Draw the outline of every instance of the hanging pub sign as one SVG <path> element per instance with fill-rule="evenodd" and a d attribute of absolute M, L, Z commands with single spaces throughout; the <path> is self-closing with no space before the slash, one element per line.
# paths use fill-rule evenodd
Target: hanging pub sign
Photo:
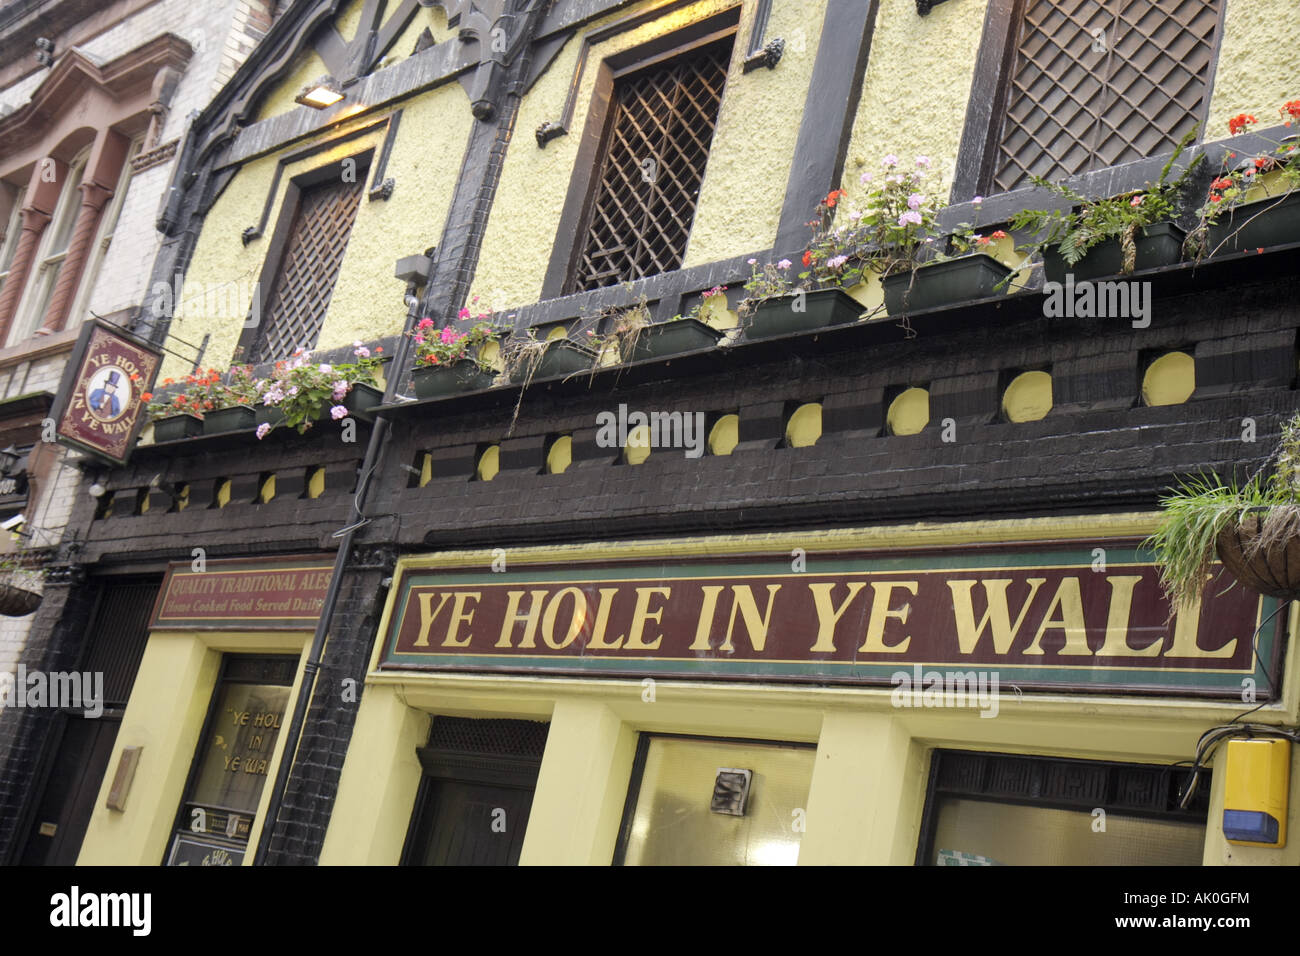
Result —
<path fill-rule="evenodd" d="M 64 375 L 52 414 L 57 439 L 61 442 L 117 465 L 125 464 L 148 404 L 140 397 L 151 390 L 161 361 L 162 352 L 119 328 L 99 320 L 88 320 L 84 325 Z"/>
<path fill-rule="evenodd" d="M 479 570 L 402 568 L 393 594 L 380 668 L 790 681 L 913 687 L 918 691 L 936 676 L 996 677 L 1003 687 L 1256 699 L 1273 697 L 1287 614 L 1278 613 L 1252 647 L 1253 632 L 1278 603 L 1239 586 L 1217 565 L 1198 606 L 1170 617 L 1156 567 L 1136 547 L 1109 547 L 1105 570 L 1096 569 L 1091 545 L 1070 548 L 901 553 L 836 553 L 792 574 L 789 559 L 722 559 L 701 563 L 531 567 L 486 574 Z"/>
<path fill-rule="evenodd" d="M 207 560 L 197 568 L 190 561 L 170 564 L 151 616 L 150 629 L 289 630 L 314 630 L 321 614 L 333 571 L 334 557 L 313 555 L 295 558 L 289 557 Z"/>

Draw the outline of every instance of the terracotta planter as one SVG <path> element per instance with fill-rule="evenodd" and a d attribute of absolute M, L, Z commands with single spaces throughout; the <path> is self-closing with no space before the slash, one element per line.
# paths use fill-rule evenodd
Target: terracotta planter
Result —
<path fill-rule="evenodd" d="M 794 310 L 794 297 L 786 296 L 766 301 L 755 307 L 744 324 L 746 339 L 759 339 L 855 322 L 865 310 L 863 306 L 841 289 L 835 288 L 805 293 L 803 311 Z"/>
<path fill-rule="evenodd" d="M 154 431 L 154 442 L 161 442 L 172 441 L 197 436 L 203 431 L 203 420 L 194 415 L 186 414 L 181 414 L 158 419 L 153 423 Z"/>
<path fill-rule="evenodd" d="M 1259 535 L 1260 519 L 1251 514 L 1237 526 L 1226 529 L 1217 537 L 1216 550 L 1225 567 L 1241 584 L 1266 596 L 1288 600 L 1300 599 L 1300 537 L 1292 538 L 1274 547 L 1268 548 L 1249 558 L 1245 554 Z"/>
<path fill-rule="evenodd" d="M 1094 247 L 1074 266 L 1070 267 L 1054 248 L 1045 251 L 1043 257 L 1045 278 L 1050 282 L 1064 283 L 1066 273 L 1072 273 L 1076 281 L 1083 281 L 1121 274 L 1123 262 L 1122 248 L 1119 239 L 1108 239 Z M 1185 231 L 1171 222 L 1153 223 L 1138 232 L 1135 240 L 1136 252 L 1136 270 L 1143 270 L 1180 262 Z"/>
<path fill-rule="evenodd" d="M 250 406 L 233 406 L 226 408 L 213 410 L 206 414 L 203 421 L 203 433 L 207 435 L 252 429 L 256 423 L 256 410 Z"/>
<path fill-rule="evenodd" d="M 448 365 L 419 365 L 412 370 L 412 384 L 416 397 L 422 399 L 439 398 L 463 392 L 474 391 L 491 387 L 495 376 L 493 372 L 483 370 L 473 359 L 464 359 Z"/>
<path fill-rule="evenodd" d="M 999 286 L 1014 271 L 985 253 L 976 253 L 943 261 L 920 265 L 914 272 L 899 273 L 883 278 L 882 286 L 886 308 L 891 316 L 991 297 L 1005 292 L 1005 285 Z"/>
<path fill-rule="evenodd" d="M 693 319 L 680 319 L 675 321 L 653 324 L 639 329 L 634 335 L 628 334 L 620 343 L 620 353 L 624 362 L 663 358 L 682 353 L 715 347 L 723 333 L 700 321 Z"/>

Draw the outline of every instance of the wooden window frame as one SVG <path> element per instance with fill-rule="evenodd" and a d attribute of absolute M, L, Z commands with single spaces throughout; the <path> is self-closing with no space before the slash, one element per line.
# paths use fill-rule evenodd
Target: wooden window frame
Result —
<path fill-rule="evenodd" d="M 980 44 L 978 48 L 950 198 L 951 203 L 967 202 L 978 195 L 991 195 L 1011 87 L 1010 79 L 1018 58 L 1020 32 L 1028 0 L 989 0 Z M 1202 142 L 1214 90 L 1228 0 L 1219 0 L 1218 21 L 1212 42 L 1200 115 L 1194 118 L 1199 125 L 1198 142 Z M 1088 170 L 1074 175 L 1087 175 Z"/>
<path fill-rule="evenodd" d="M 283 266 L 285 253 L 297 218 L 303 193 L 313 187 L 341 177 L 345 162 L 354 161 L 356 180 L 364 198 L 367 178 L 377 150 L 373 146 L 353 154 L 303 172 L 290 178 L 286 185 L 284 196 L 254 293 L 256 298 L 237 344 L 237 362 L 264 361 L 274 357 L 253 354 L 255 349 L 260 349 L 263 341 L 263 323 L 269 320 L 269 311 L 276 282 Z M 260 318 L 256 325 L 249 323 L 254 313 Z M 320 148 L 328 148 L 335 144 L 323 143 Z"/>
<path fill-rule="evenodd" d="M 621 77 L 689 53 L 708 44 L 730 37 L 734 41 L 739 28 L 740 6 L 734 6 L 624 51 L 605 57 L 598 66 L 589 110 L 575 160 L 574 171 L 561 215 L 551 259 L 544 280 L 541 299 L 546 300 L 572 294 L 600 185 L 600 176 L 607 155 L 615 111 L 614 93 L 616 81 Z M 732 52 L 733 62 L 739 48 L 737 43 Z"/>

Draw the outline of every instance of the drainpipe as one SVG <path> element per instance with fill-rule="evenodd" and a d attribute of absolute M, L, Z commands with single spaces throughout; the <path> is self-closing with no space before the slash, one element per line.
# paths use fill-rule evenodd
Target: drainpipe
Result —
<path fill-rule="evenodd" d="M 360 472 L 358 489 L 353 498 L 353 519 L 342 534 L 324 604 L 315 632 L 278 768 L 253 864 L 265 865 L 278 822 L 278 817 L 301 737 L 317 676 L 319 672 L 329 628 L 336 606 L 355 531 L 368 522 L 362 515 L 370 485 L 370 476 L 378 462 L 381 448 L 388 434 L 388 414 L 382 411 L 377 413 Z M 396 399 L 399 383 L 404 377 L 412 341 L 411 332 L 420 315 L 418 287 L 427 281 L 432 261 L 426 256 L 410 256 L 397 261 L 396 277 L 407 281 L 405 301 L 407 305 L 406 323 L 387 376 L 383 404 L 390 404 Z"/>

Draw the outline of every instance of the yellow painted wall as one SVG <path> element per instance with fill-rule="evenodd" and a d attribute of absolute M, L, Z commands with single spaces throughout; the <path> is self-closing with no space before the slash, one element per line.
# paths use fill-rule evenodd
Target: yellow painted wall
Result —
<path fill-rule="evenodd" d="M 845 165 L 844 180 L 851 192 L 864 171 L 878 176 L 884 155 L 895 154 L 908 165 L 919 155 L 929 156 L 933 164 L 932 183 L 942 182 L 939 194 L 946 199 L 951 187 L 988 0 L 962 0 L 939 5 L 926 17 L 918 17 L 914 0 L 881 0 L 868 64 Z"/>
<path fill-rule="evenodd" d="M 1300 40 L 1300 27 L 1296 20 L 1297 8 L 1294 0 L 1227 0 L 1222 43 L 1204 138 L 1209 141 L 1229 138 L 1228 119 L 1241 113 L 1254 114 L 1263 128 L 1283 122 L 1277 111 L 1286 102 L 1300 98 L 1300 82 L 1295 63 L 1295 49 Z"/>
<path fill-rule="evenodd" d="M 300 660 L 283 725 L 287 729 L 302 674 L 309 633 L 214 633 L 159 631 L 150 636 L 81 848 L 77 865 L 159 865 L 169 849 L 174 823 L 219 673 L 222 653 L 300 654 Z M 109 809 L 105 804 L 124 747 L 144 747 L 122 812 Z M 284 736 L 279 736 L 275 748 L 248 846 L 255 848 L 270 797 L 270 787 L 283 752 Z M 244 865 L 252 864 L 250 853 Z"/>
<path fill-rule="evenodd" d="M 460 85 L 449 84 L 406 102 L 386 174 L 398 182 L 391 201 L 361 200 L 317 348 L 329 348 L 400 332 L 404 321 L 403 284 L 392 275 L 395 260 L 436 245 L 447 215 L 455 179 L 473 118 Z M 178 336 L 197 343 L 206 331 L 212 335 L 205 362 L 223 368 L 232 361 L 242 330 L 242 320 L 280 216 L 288 183 L 292 176 L 379 145 L 383 131 L 376 131 L 290 165 L 283 174 L 265 234 L 245 247 L 240 236 L 245 227 L 256 225 L 281 154 L 301 151 L 308 144 L 299 142 L 283 151 L 252 161 L 239 171 L 210 211 L 185 278 L 183 308 L 172 328 Z M 223 287 L 240 299 L 238 313 L 206 314 L 198 304 L 205 291 Z M 189 370 L 186 362 L 168 355 L 161 376 L 181 377 Z M 340 130 L 371 123 L 382 114 L 359 116 Z M 334 137 L 339 131 L 321 133 L 321 140 Z"/>
<path fill-rule="evenodd" d="M 785 56 L 774 72 L 761 69 L 742 76 L 741 67 L 755 4 L 745 2 L 718 125 L 687 252 L 686 265 L 700 264 L 773 244 L 818 40 L 824 0 L 775 0 L 767 35 L 785 37 L 789 42 Z M 734 5 L 734 0 L 704 0 L 612 38 L 591 50 L 568 133 L 539 150 L 528 134 L 543 123 L 561 118 L 581 43 L 580 36 L 571 39 L 522 103 L 514 141 L 505 161 L 494 212 L 486 234 L 473 292 L 499 310 L 537 301 L 552 253 L 601 58 L 637 46 L 648 39 Z M 587 26 L 589 32 L 652 5 L 644 2 Z M 502 215 L 505 210 L 524 210 L 528 215 Z"/>

